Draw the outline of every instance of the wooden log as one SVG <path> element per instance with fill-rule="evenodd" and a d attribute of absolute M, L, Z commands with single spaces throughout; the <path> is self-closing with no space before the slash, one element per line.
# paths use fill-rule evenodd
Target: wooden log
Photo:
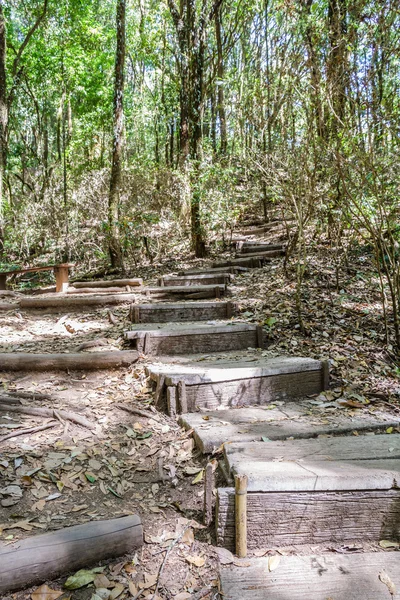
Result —
<path fill-rule="evenodd" d="M 233 276 L 229 273 L 222 272 L 215 274 L 203 274 L 191 275 L 193 274 L 178 276 L 165 276 L 158 280 L 158 286 L 188 286 L 211 285 L 226 285 L 232 280 Z"/>
<path fill-rule="evenodd" d="M 182 380 L 178 382 L 177 390 L 178 392 L 179 410 L 180 414 L 184 414 L 188 412 L 187 403 L 186 387 L 185 382 Z"/>
<path fill-rule="evenodd" d="M 12 303 L 0 302 L 0 311 L 4 311 L 5 312 L 19 309 L 19 303 Z"/>
<path fill-rule="evenodd" d="M 124 287 L 128 286 L 133 287 L 139 287 L 143 285 L 143 280 L 140 278 L 131 278 L 129 279 L 101 280 L 89 281 L 77 281 L 72 284 L 76 289 L 83 288 L 101 288 Z"/>
<path fill-rule="evenodd" d="M 168 414 L 171 418 L 176 416 L 177 409 L 176 394 L 176 387 L 167 387 L 167 406 Z"/>
<path fill-rule="evenodd" d="M 124 367 L 129 366 L 137 361 L 139 357 L 138 353 L 134 351 L 116 351 L 112 352 L 80 353 L 41 354 L 19 353 L 0 353 L 0 370 L 21 371 L 28 371 L 65 370 L 69 369 L 84 370 L 91 370 Z"/>
<path fill-rule="evenodd" d="M 0 591 L 2 595 L 8 592 L 22 589 L 34 584 L 53 579 L 64 573 L 71 572 L 81 568 L 86 568 L 101 561 L 130 553 L 135 549 L 141 546 L 143 542 L 143 531 L 140 519 L 136 514 L 125 517 L 103 521 L 95 521 L 20 540 L 13 544 L 0 544 Z"/>
<path fill-rule="evenodd" d="M 54 267 L 54 271 L 56 282 L 56 293 L 64 293 L 68 290 L 69 284 L 69 269 L 68 265 L 60 265 Z"/>
<path fill-rule="evenodd" d="M 239 558 L 243 558 L 247 556 L 247 475 L 235 475 L 235 531 L 236 553 Z"/>
<path fill-rule="evenodd" d="M 302 556 L 281 556 L 277 568 L 271 571 L 269 567 L 271 556 L 247 560 L 245 565 L 231 565 L 222 567 L 220 573 L 221 588 L 220 593 L 224 600 L 335 600 L 389 600 L 398 596 L 391 594 L 383 579 L 386 573 L 387 581 L 391 581 L 396 588 L 400 590 L 400 558 L 398 552 L 380 552 L 346 554 L 329 552 L 330 554 Z"/>
<path fill-rule="evenodd" d="M 131 316 L 134 323 L 158 323 L 188 321 L 198 321 L 231 318 L 234 310 L 234 305 L 229 302 L 187 302 L 183 303 L 160 303 L 132 305 Z"/>
<path fill-rule="evenodd" d="M 91 296 L 83 294 L 79 296 L 74 296 L 64 295 L 66 296 L 26 297 L 20 299 L 20 309 L 51 309 L 53 308 L 62 310 L 75 308 L 79 309 L 84 306 L 90 306 L 99 307 L 117 304 L 132 303 L 137 299 L 137 294 L 127 293 L 109 294 L 104 294 Z"/>
<path fill-rule="evenodd" d="M 163 327 L 151 324 L 134 326 L 133 330 L 125 332 L 125 339 L 130 340 L 134 343 L 138 352 L 144 352 L 144 338 L 147 333 L 151 333 L 151 343 L 146 345 L 146 354 L 157 355 L 163 354 L 176 355 L 246 349 L 249 347 L 258 348 L 257 325 L 229 322 L 221 325 L 211 325 L 199 323 L 194 323 L 189 325 L 178 323 L 167 324 Z"/>

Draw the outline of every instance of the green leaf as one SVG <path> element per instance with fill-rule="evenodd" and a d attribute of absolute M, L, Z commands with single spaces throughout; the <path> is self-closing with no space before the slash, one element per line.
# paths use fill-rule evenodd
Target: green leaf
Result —
<path fill-rule="evenodd" d="M 86 472 L 85 475 L 86 479 L 91 483 L 95 483 L 97 479 L 92 473 Z"/>
<path fill-rule="evenodd" d="M 262 440 L 263 442 L 267 442 L 271 441 L 268 437 L 262 436 Z"/>
<path fill-rule="evenodd" d="M 97 573 L 102 572 L 104 568 L 94 568 L 96 569 L 88 570 L 84 569 L 80 570 L 73 575 L 70 576 L 66 581 L 64 585 L 65 588 L 71 590 L 78 589 L 93 582 Z"/>

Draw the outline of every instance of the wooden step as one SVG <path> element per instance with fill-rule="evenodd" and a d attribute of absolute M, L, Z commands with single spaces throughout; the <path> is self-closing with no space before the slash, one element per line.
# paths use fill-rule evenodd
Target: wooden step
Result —
<path fill-rule="evenodd" d="M 225 285 L 230 283 L 233 278 L 233 274 L 221 272 L 221 273 L 192 274 L 188 274 L 179 276 L 163 276 L 158 281 L 158 286 L 188 286 L 211 285 Z"/>
<path fill-rule="evenodd" d="M 269 571 L 269 557 L 245 559 L 234 564 L 222 567 L 220 572 L 221 596 L 225 600 L 389 600 L 393 597 L 389 591 L 390 581 L 399 591 L 400 587 L 400 552 L 375 552 L 371 553 L 310 555 L 306 556 L 280 556 L 276 569 Z"/>
<path fill-rule="evenodd" d="M 126 288 L 127 286 L 132 287 L 137 287 L 143 285 L 143 280 L 140 278 L 128 279 L 110 280 L 80 281 L 71 282 L 71 285 L 77 289 L 82 288 L 102 288 L 119 287 Z"/>
<path fill-rule="evenodd" d="M 253 254 L 269 252 L 285 252 L 285 248 L 283 244 L 266 244 L 268 243 L 260 244 L 255 244 L 251 242 L 247 243 L 237 243 L 237 249 L 238 253 L 243 254 Z"/>
<path fill-rule="evenodd" d="M 218 362 L 213 365 L 201 363 L 185 365 L 148 365 L 147 373 L 156 386 L 158 406 L 167 407 L 167 396 L 172 393 L 176 395 L 180 383 L 185 385 L 186 402 L 183 407 L 178 396 L 178 412 L 193 412 L 199 409 L 237 408 L 241 406 L 267 404 L 274 401 L 318 393 L 327 388 L 329 379 L 329 368 L 327 363 L 307 358 L 289 357 L 282 357 L 248 362 L 242 361 Z"/>
<path fill-rule="evenodd" d="M 386 435 L 368 436 L 364 439 L 359 437 L 335 438 L 328 440 L 289 440 L 279 443 L 271 441 L 252 444 L 239 443 L 225 446 L 225 462 L 227 475 L 245 474 L 248 478 L 247 509 L 247 544 L 249 549 L 296 544 L 344 543 L 359 540 L 371 540 L 390 539 L 396 541 L 400 540 L 400 490 L 397 484 L 400 478 L 400 435 Z M 233 549 L 235 545 L 235 488 L 219 488 L 217 494 L 216 523 L 218 545 Z"/>
<path fill-rule="evenodd" d="M 249 270 L 247 267 L 235 266 L 221 267 L 215 268 L 211 267 L 206 268 L 206 267 L 199 269 L 191 269 L 179 272 L 178 275 L 198 275 L 207 274 L 211 275 L 221 273 L 239 274 L 243 272 L 247 272 Z"/>
<path fill-rule="evenodd" d="M 179 355 L 214 352 L 244 349 L 250 347 L 255 348 L 264 346 L 264 333 L 261 327 L 252 324 L 225 322 L 227 323 L 212 324 L 194 323 L 190 324 L 182 323 L 177 323 L 138 325 L 133 326 L 130 331 L 125 332 L 125 339 L 132 341 L 139 352 L 151 355 Z"/>
<path fill-rule="evenodd" d="M 236 310 L 235 304 L 230 302 L 221 301 L 219 302 L 195 302 L 173 303 L 135 304 L 131 305 L 130 316 L 131 320 L 135 323 L 158 323 L 188 321 L 221 320 L 231 318 Z"/>
<path fill-rule="evenodd" d="M 318 406 L 312 405 L 312 400 L 300 399 L 295 402 L 284 402 L 281 406 L 261 408 L 257 407 L 211 411 L 196 413 L 189 413 L 181 417 L 180 422 L 188 430 L 193 429 L 193 434 L 196 444 L 203 453 L 211 453 L 226 442 L 244 442 L 260 441 L 264 438 L 272 440 L 285 440 L 290 437 L 297 438 L 310 438 L 322 435 L 344 435 L 367 431 L 384 431 L 389 427 L 400 427 L 400 417 L 395 418 L 389 410 L 375 410 L 373 414 L 361 411 L 355 416 L 344 409 L 330 410 L 325 410 L 323 405 Z"/>
<path fill-rule="evenodd" d="M 144 294 L 147 296 L 155 298 L 163 298 L 167 299 L 169 298 L 190 300 L 191 299 L 197 299 L 218 298 L 225 294 L 226 290 L 226 285 L 199 285 L 197 286 L 169 286 L 147 287 L 140 288 L 140 293 Z"/>
<path fill-rule="evenodd" d="M 213 268 L 236 266 L 243 266 L 249 268 L 261 268 L 266 264 L 271 261 L 272 257 L 263 256 L 259 257 L 251 257 L 235 258 L 213 263 Z"/>
<path fill-rule="evenodd" d="M 246 258 L 254 258 L 267 259 L 279 257 L 285 255 L 285 249 L 269 250 L 257 251 L 257 247 L 254 252 L 246 254 Z M 242 252 L 239 252 L 235 254 L 236 257 L 240 257 L 243 255 Z"/>

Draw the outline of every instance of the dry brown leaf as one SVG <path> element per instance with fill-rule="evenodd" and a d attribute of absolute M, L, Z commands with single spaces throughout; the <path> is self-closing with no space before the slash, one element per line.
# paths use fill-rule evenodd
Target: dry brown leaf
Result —
<path fill-rule="evenodd" d="M 280 557 L 279 555 L 275 555 L 268 558 L 268 568 L 269 572 L 271 572 L 275 570 L 278 566 L 280 562 Z"/>
<path fill-rule="evenodd" d="M 182 537 L 181 540 L 181 542 L 189 544 L 192 544 L 194 541 L 194 534 L 193 529 L 190 528 L 186 530 L 186 531 Z"/>
<path fill-rule="evenodd" d="M 31 593 L 31 600 L 56 600 L 64 593 L 62 591 L 55 590 L 44 584 Z"/>
<path fill-rule="evenodd" d="M 120 596 L 124 590 L 125 588 L 123 584 L 119 583 L 118 582 L 112 590 L 110 596 L 110 600 L 114 600 Z"/>
<path fill-rule="evenodd" d="M 201 567 L 204 566 L 205 562 L 205 561 L 204 557 L 198 556 L 187 555 L 185 558 L 186 558 L 187 562 L 197 567 Z"/>
<path fill-rule="evenodd" d="M 225 565 L 233 563 L 235 559 L 234 558 L 233 554 L 228 550 L 224 548 L 220 547 L 216 547 L 215 550 L 219 558 L 220 564 Z"/>
<path fill-rule="evenodd" d="M 191 594 L 187 592 L 182 592 L 174 596 L 174 600 L 187 600 L 191 598 Z"/>
<path fill-rule="evenodd" d="M 382 583 L 386 585 L 392 597 L 395 596 L 396 592 L 396 587 L 395 585 L 388 574 L 383 570 L 379 573 L 379 578 Z"/>

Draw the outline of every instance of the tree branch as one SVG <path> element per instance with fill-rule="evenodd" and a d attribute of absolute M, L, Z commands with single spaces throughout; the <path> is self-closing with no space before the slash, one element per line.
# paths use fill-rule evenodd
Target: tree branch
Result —
<path fill-rule="evenodd" d="M 168 5 L 176 28 L 180 27 L 179 26 L 180 18 L 180 14 L 176 4 L 174 0 L 168 0 Z"/>
<path fill-rule="evenodd" d="M 48 0 L 44 0 L 43 8 L 42 11 L 37 18 L 35 22 L 29 30 L 24 39 L 18 50 L 17 54 L 13 62 L 12 72 L 13 78 L 16 75 L 18 68 L 22 55 L 30 40 L 32 36 L 35 32 L 44 18 L 46 14 L 48 5 Z"/>
<path fill-rule="evenodd" d="M 215 0 L 213 5 L 210 11 L 208 19 L 209 19 L 210 22 L 214 17 L 216 12 L 221 6 L 224 0 Z"/>

